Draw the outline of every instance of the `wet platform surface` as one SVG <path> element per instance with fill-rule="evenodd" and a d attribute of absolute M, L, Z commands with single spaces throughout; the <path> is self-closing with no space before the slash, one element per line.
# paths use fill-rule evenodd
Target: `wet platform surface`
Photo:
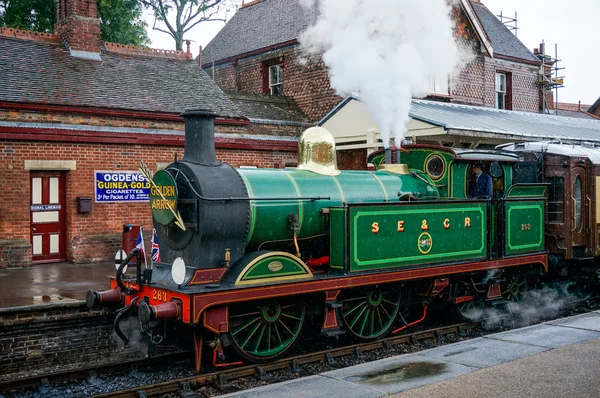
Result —
<path fill-rule="evenodd" d="M 398 398 L 421 397 L 538 397 L 600 397 L 600 311 L 495 334 L 462 342 L 327 372 L 321 374 L 226 395 L 221 397 L 275 398 L 298 397 L 323 397 L 332 398 L 393 396 Z"/>
<path fill-rule="evenodd" d="M 17 307 L 41 304 L 84 300 L 87 289 L 104 290 L 109 288 L 109 277 L 115 274 L 115 263 L 106 263 L 81 265 L 66 263 L 56 264 L 38 264 L 29 268 L 5 269 L 0 269 L 0 308 Z"/>

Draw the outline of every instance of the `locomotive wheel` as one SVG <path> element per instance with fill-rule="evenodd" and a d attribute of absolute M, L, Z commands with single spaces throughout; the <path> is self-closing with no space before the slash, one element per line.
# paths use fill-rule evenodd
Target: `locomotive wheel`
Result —
<path fill-rule="evenodd" d="M 465 301 L 455 303 L 455 308 L 458 315 L 463 321 L 473 322 L 481 320 L 484 314 L 483 310 L 485 305 L 484 301 L 478 294 L 470 281 L 460 280 L 456 285 L 454 292 L 455 299 L 467 297 L 472 297 L 472 299 Z"/>
<path fill-rule="evenodd" d="M 242 357 L 253 362 L 267 362 L 282 356 L 293 347 L 301 334 L 306 315 L 305 303 L 299 302 L 268 300 L 264 301 L 229 306 L 229 332 L 234 350 Z"/>
<path fill-rule="evenodd" d="M 367 341 L 374 340 L 385 335 L 391 330 L 397 315 L 400 302 L 400 296 L 398 292 L 392 289 L 386 289 L 378 287 L 368 289 L 351 291 L 346 294 L 347 298 L 343 298 L 340 313 L 347 330 L 354 339 L 360 341 Z"/>
<path fill-rule="evenodd" d="M 507 300 L 513 302 L 523 302 L 527 295 L 528 287 L 527 283 L 525 279 L 522 275 L 517 273 L 508 275 L 505 282 L 501 284 L 502 296 Z"/>

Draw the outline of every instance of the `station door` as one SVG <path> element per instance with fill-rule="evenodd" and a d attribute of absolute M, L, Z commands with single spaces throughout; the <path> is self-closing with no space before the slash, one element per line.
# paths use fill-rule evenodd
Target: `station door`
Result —
<path fill-rule="evenodd" d="M 65 229 L 65 207 L 66 195 L 65 174 L 60 172 L 31 172 L 31 183 L 30 216 L 31 224 L 30 231 L 34 263 L 56 262 L 65 261 L 65 242 L 66 238 Z"/>

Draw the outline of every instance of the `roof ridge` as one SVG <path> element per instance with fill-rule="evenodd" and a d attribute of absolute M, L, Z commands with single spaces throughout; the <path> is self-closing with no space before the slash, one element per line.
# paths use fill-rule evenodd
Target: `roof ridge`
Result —
<path fill-rule="evenodd" d="M 104 47 L 105 51 L 120 54 L 130 55 L 147 56 L 172 59 L 176 59 L 184 61 L 193 59 L 192 53 L 176 50 L 156 49 L 148 47 L 128 45 L 124 44 L 108 42 L 104 42 Z"/>
<path fill-rule="evenodd" d="M 266 0 L 251 0 L 247 3 L 245 3 L 245 0 L 242 0 L 242 4 L 240 7 L 240 9 L 246 8 L 251 6 L 262 2 Z"/>
<path fill-rule="evenodd" d="M 24 30 L 7 27 L 0 27 L 0 36 L 7 37 L 13 37 L 19 39 L 29 40 L 44 43 L 50 43 L 59 44 L 61 43 L 61 39 L 59 35 L 55 33 L 38 32 L 29 30 Z"/>

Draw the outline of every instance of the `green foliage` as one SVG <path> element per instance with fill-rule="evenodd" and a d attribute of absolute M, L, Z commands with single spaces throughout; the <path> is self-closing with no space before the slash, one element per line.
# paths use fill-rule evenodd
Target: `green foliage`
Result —
<path fill-rule="evenodd" d="M 146 33 L 147 24 L 142 18 L 142 14 L 143 10 L 141 4 L 136 0 L 98 0 L 98 12 L 101 23 L 101 39 L 104 41 L 139 46 L 148 46 L 150 41 Z"/>
<path fill-rule="evenodd" d="M 139 46 L 149 46 L 150 41 L 146 33 L 147 25 L 143 18 L 143 9 L 141 3 L 137 0 L 98 0 L 98 16 L 101 22 L 101 40 L 111 42 Z M 19 29 L 46 32 L 52 32 L 56 21 L 56 0 L 0 0 L 0 25 Z"/>
<path fill-rule="evenodd" d="M 52 32 L 56 19 L 56 7 L 55 0 L 0 0 L 0 26 L 5 26 L 25 30 L 30 30 L 42 32 Z"/>

